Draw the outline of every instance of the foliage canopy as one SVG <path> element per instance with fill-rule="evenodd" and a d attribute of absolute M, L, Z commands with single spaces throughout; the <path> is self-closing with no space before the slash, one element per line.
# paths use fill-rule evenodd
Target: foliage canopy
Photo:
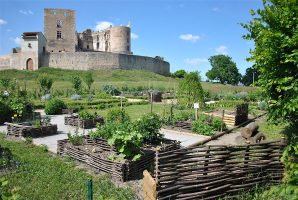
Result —
<path fill-rule="evenodd" d="M 212 69 L 207 72 L 206 75 L 210 80 L 216 80 L 221 81 L 219 82 L 223 84 L 226 83 L 236 85 L 241 79 L 241 75 L 239 72 L 235 62 L 232 61 L 232 58 L 226 55 L 214 55 L 209 58 L 209 61 L 212 67 Z"/>

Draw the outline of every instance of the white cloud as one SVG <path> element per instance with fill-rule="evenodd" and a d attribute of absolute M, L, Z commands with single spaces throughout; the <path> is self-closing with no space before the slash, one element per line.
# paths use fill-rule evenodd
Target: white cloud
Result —
<path fill-rule="evenodd" d="M 131 33 L 131 38 L 134 39 L 138 39 L 139 37 L 137 34 L 133 33 Z"/>
<path fill-rule="evenodd" d="M 228 55 L 228 48 L 226 46 L 222 45 L 220 46 L 214 50 L 217 52 L 215 53 L 219 54 Z"/>
<path fill-rule="evenodd" d="M 106 21 L 99 21 L 101 22 L 97 22 L 95 28 L 96 31 L 100 31 L 108 28 L 111 26 L 113 26 L 113 23 Z"/>
<path fill-rule="evenodd" d="M 218 7 L 214 7 L 213 9 L 212 7 L 212 11 L 216 12 L 220 10 L 219 9 Z"/>
<path fill-rule="evenodd" d="M 0 25 L 4 25 L 7 24 L 7 21 L 6 21 L 2 19 L 0 19 Z"/>
<path fill-rule="evenodd" d="M 21 41 L 20 37 L 15 37 L 17 38 L 11 38 L 9 39 L 15 42 L 15 44 L 20 45 Z"/>
<path fill-rule="evenodd" d="M 195 42 L 201 38 L 197 35 L 187 34 L 183 34 L 179 36 L 180 39 L 188 41 Z"/>
<path fill-rule="evenodd" d="M 24 15 L 33 15 L 34 13 L 30 10 L 19 10 L 19 14 L 20 13 Z"/>
<path fill-rule="evenodd" d="M 188 58 L 183 61 L 186 63 L 192 65 L 198 65 L 203 63 L 207 63 L 208 61 L 208 59 L 204 58 Z"/>

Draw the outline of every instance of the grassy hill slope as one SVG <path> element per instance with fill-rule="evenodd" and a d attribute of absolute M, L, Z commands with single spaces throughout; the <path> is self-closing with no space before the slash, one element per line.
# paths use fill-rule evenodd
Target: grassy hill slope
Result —
<path fill-rule="evenodd" d="M 178 88 L 179 79 L 175 78 L 167 77 L 147 71 L 141 70 L 92 70 L 93 77 L 95 81 L 93 85 L 93 89 L 99 89 L 105 84 L 112 84 L 120 88 L 126 86 L 135 88 L 141 86 L 145 88 L 149 88 L 149 86 L 152 88 L 161 90 L 176 89 Z M 71 88 L 71 80 L 73 76 L 78 76 L 82 78 L 88 73 L 88 71 L 56 69 L 52 68 L 43 67 L 36 71 L 16 70 L 6 70 L 0 71 L 0 79 L 7 77 L 14 78 L 18 80 L 21 86 L 26 86 L 29 90 L 38 88 L 37 79 L 40 74 L 45 73 L 49 75 L 54 81 L 53 89 L 64 89 Z M 210 83 L 202 82 L 202 85 L 205 90 L 208 90 L 212 93 L 221 93 L 232 92 L 230 93 L 245 91 L 249 92 L 250 91 L 255 90 L 255 88 L 238 86 L 224 85 L 216 83 Z"/>

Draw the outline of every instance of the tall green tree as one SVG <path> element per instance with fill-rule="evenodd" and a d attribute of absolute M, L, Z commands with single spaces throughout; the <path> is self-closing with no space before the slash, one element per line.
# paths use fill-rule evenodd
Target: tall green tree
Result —
<path fill-rule="evenodd" d="M 88 88 L 88 92 L 90 93 L 91 87 L 94 81 L 93 77 L 91 72 L 88 72 L 84 77 L 84 79 L 83 79 Z"/>
<path fill-rule="evenodd" d="M 285 177 L 289 187 L 282 192 L 293 196 L 284 199 L 295 199 L 295 192 L 297 195 L 298 177 L 298 166 L 297 162 L 298 158 L 298 136 L 297 132 L 298 116 L 298 5 L 298 0 L 263 0 L 263 4 L 264 8 L 256 11 L 252 10 L 251 13 L 253 19 L 242 26 L 248 30 L 248 34 L 243 37 L 246 39 L 253 40 L 255 44 L 255 48 L 250 52 L 251 56 L 249 60 L 255 62 L 255 68 L 260 72 L 259 83 L 262 87 L 265 94 L 269 102 L 269 108 L 268 112 L 269 116 L 272 121 L 283 120 L 284 124 L 288 123 L 289 125 L 286 132 L 288 137 L 289 144 L 283 154 L 283 161 L 285 165 L 287 174 Z"/>
<path fill-rule="evenodd" d="M 241 81 L 244 85 L 249 86 L 253 84 L 256 84 L 257 80 L 258 82 L 259 72 L 252 67 L 250 67 L 246 69 L 246 72 L 244 76 L 243 76 Z"/>
<path fill-rule="evenodd" d="M 232 58 L 226 55 L 214 55 L 216 56 L 212 56 L 208 59 L 212 67 L 206 74 L 207 78 L 211 80 L 217 80 L 221 82 L 219 83 L 225 84 L 223 83 L 231 84 L 235 85 L 238 84 L 241 79 L 241 75 L 239 72 L 235 62 L 232 61 Z"/>
<path fill-rule="evenodd" d="M 178 70 L 171 75 L 175 78 L 184 78 L 184 77 L 186 73 L 186 71 L 184 70 Z"/>
<path fill-rule="evenodd" d="M 204 104 L 203 103 L 204 92 L 202 87 L 201 84 L 201 78 L 198 72 L 190 72 L 186 74 L 185 73 L 185 78 L 179 82 L 178 95 L 178 100 L 180 104 L 183 104 L 187 106 L 187 107 L 191 107 L 195 102 L 200 102 L 200 105 Z"/>
<path fill-rule="evenodd" d="M 72 78 L 72 85 L 74 89 L 76 94 L 80 94 L 81 93 L 82 83 L 82 82 L 80 78 L 81 77 L 75 76 L 73 77 Z"/>
<path fill-rule="evenodd" d="M 46 74 L 41 74 L 40 76 L 39 74 L 38 81 L 39 85 L 43 95 L 49 94 L 53 84 L 53 79 L 51 78 Z"/>

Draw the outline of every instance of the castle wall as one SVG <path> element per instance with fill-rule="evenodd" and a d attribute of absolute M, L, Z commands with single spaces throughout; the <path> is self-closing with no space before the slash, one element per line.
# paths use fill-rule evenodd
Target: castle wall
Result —
<path fill-rule="evenodd" d="M 170 67 L 169 63 L 159 59 L 149 57 L 132 55 L 121 54 L 104 52 L 77 52 L 73 53 L 67 52 L 60 53 L 49 53 L 44 60 L 42 66 L 46 66 L 56 68 L 68 69 L 81 70 L 85 70 L 94 69 L 92 70 L 101 69 L 137 69 L 148 70 L 160 74 L 165 75 L 169 75 L 170 71 Z"/>
<path fill-rule="evenodd" d="M 36 52 L 21 52 L 19 53 L 13 53 L 8 55 L 0 56 L 0 70 L 9 69 L 16 69 L 21 70 L 26 69 L 26 67 L 28 59 L 32 59 L 33 63 L 33 70 L 37 70 L 39 65 L 39 60 L 38 56 Z"/>

